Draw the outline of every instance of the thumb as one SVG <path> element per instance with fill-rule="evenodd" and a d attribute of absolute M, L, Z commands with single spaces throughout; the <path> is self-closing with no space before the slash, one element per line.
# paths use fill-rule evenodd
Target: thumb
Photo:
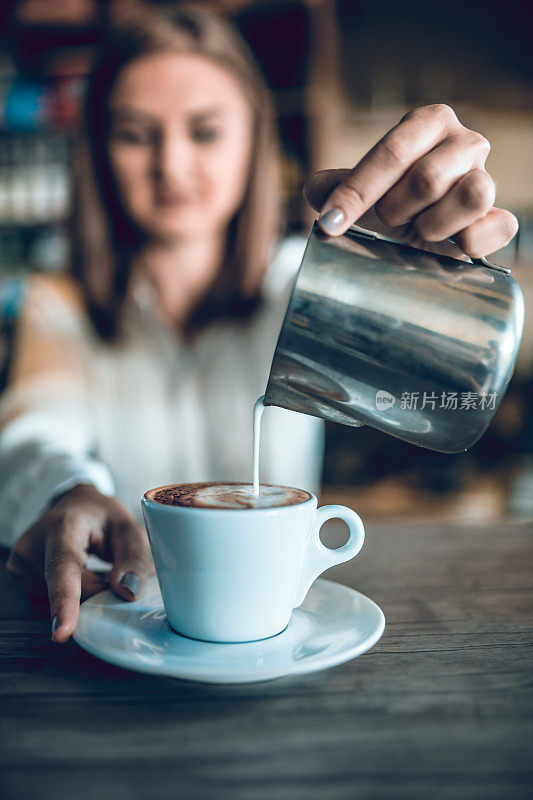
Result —
<path fill-rule="evenodd" d="M 308 203 L 318 212 L 319 212 L 333 190 L 351 171 L 350 169 L 342 168 L 340 169 L 329 169 L 316 172 L 309 177 L 304 186 L 303 190 L 304 196 Z"/>
<path fill-rule="evenodd" d="M 109 584 L 116 594 L 126 600 L 133 600 L 140 595 L 147 578 L 155 572 L 147 535 L 145 530 L 132 519 L 122 519 L 113 523 L 110 536 L 110 546 L 113 562 L 113 567 L 109 575 Z"/>

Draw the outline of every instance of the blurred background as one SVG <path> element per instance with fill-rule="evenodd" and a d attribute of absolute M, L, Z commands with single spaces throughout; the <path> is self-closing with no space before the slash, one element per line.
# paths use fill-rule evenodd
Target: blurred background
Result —
<path fill-rule="evenodd" d="M 533 327 L 527 313 L 533 302 L 533 55 L 531 45 L 530 4 L 519 0 L 446 0 L 423 2 L 352 0 L 223 0 L 204 4 L 221 8 L 233 18 L 255 52 L 275 96 L 282 144 L 282 170 L 285 192 L 287 232 L 307 232 L 314 215 L 301 198 L 303 181 L 315 169 L 352 166 L 411 107 L 440 101 L 452 105 L 462 123 L 484 134 L 493 143 L 487 166 L 497 183 L 497 205 L 511 209 L 520 220 L 519 238 L 490 259 L 512 268 L 526 298 L 526 326 L 517 368 L 495 418 L 485 436 L 466 453 L 447 455 L 422 450 L 370 429 L 328 425 L 322 501 L 352 504 L 365 518 L 405 517 L 483 520 L 504 514 L 533 515 Z M 65 270 L 69 258 L 66 228 L 70 204 L 70 152 L 85 80 L 108 19 L 134 4 L 131 0 L 23 0 L 3 2 L 0 13 L 0 386 L 5 385 L 9 367 L 10 345 L 23 293 L 23 278 L 31 270 Z"/>

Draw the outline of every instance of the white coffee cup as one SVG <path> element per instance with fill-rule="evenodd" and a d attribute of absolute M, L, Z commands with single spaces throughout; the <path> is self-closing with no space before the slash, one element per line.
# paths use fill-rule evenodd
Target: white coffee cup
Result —
<path fill-rule="evenodd" d="M 144 494 L 141 503 L 168 622 L 176 632 L 195 639 L 227 643 L 259 640 L 279 634 L 287 627 L 292 611 L 302 603 L 313 581 L 325 570 L 356 556 L 364 543 L 364 527 L 360 518 L 353 510 L 341 505 L 328 505 L 317 509 L 317 498 L 313 494 L 304 502 L 272 508 L 211 508 L 168 505 L 150 499 Z M 319 535 L 322 524 L 330 518 L 344 519 L 349 529 L 349 540 L 342 546 L 334 550 L 323 545 Z"/>

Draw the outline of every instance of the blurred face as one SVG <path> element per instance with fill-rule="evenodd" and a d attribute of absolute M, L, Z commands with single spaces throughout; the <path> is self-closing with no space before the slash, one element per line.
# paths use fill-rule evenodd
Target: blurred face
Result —
<path fill-rule="evenodd" d="M 131 220 L 151 239 L 171 240 L 223 231 L 241 203 L 247 181 L 252 143 L 252 112 L 239 84 L 231 74 L 207 58 L 193 54 L 160 53 L 139 58 L 124 68 L 117 79 L 110 100 L 111 124 L 109 136 L 109 154 L 111 166 L 122 203 Z"/>

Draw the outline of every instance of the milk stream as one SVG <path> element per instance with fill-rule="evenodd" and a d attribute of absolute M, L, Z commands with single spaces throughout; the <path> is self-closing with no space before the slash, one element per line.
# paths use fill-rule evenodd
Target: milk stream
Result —
<path fill-rule="evenodd" d="M 259 456 L 260 436 L 261 418 L 265 408 L 263 401 L 264 401 L 264 395 L 258 399 L 254 405 L 253 416 L 253 455 L 254 459 L 253 474 L 253 494 L 258 496 L 260 487 L 259 480 Z"/>

